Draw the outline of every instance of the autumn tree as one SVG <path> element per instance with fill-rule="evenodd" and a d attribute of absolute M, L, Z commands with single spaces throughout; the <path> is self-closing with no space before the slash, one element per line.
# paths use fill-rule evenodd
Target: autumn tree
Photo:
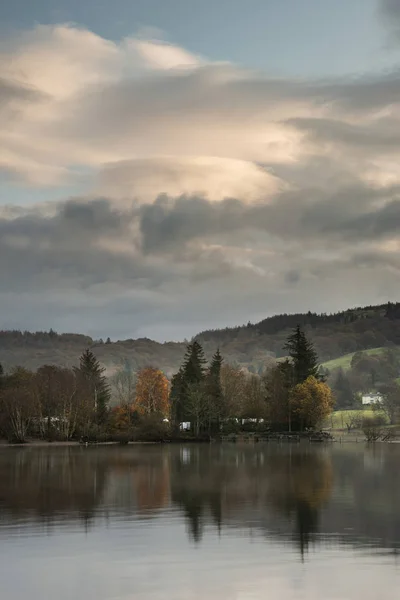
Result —
<path fill-rule="evenodd" d="M 76 371 L 78 377 L 81 381 L 86 382 L 89 395 L 89 400 L 92 405 L 96 420 L 98 424 L 104 424 L 107 414 L 107 409 L 111 394 L 108 382 L 104 374 L 105 368 L 101 366 L 93 353 L 90 349 L 86 349 L 81 356 L 79 367 Z"/>
<path fill-rule="evenodd" d="M 169 386 L 168 381 L 164 373 L 160 370 L 153 367 L 147 367 L 140 370 L 137 375 L 135 407 L 140 414 L 147 415 L 154 413 L 159 413 L 166 417 L 169 413 Z"/>
<path fill-rule="evenodd" d="M 319 371 L 317 355 L 313 345 L 307 338 L 305 334 L 298 325 L 292 334 L 288 338 L 286 343 L 283 349 L 287 350 L 293 366 L 293 380 L 295 385 L 304 382 L 308 377 L 312 376 L 319 380 Z"/>
<path fill-rule="evenodd" d="M 332 411 L 334 404 L 332 392 L 328 385 L 323 382 L 319 381 L 313 376 L 309 376 L 305 381 L 294 386 L 290 393 L 290 401 L 293 414 L 298 420 L 300 429 L 309 428 L 314 428 L 324 420 Z"/>

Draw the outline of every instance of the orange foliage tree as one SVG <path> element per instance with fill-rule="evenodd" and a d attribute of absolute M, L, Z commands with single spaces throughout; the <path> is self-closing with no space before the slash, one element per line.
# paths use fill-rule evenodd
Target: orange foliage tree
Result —
<path fill-rule="evenodd" d="M 169 413 L 169 388 L 168 379 L 162 371 L 153 367 L 147 367 L 140 370 L 137 375 L 135 407 L 139 414 L 146 415 L 154 413 L 160 413 L 166 417 Z"/>
<path fill-rule="evenodd" d="M 292 389 L 290 396 L 290 401 L 293 412 L 298 416 L 302 428 L 307 427 L 314 428 L 324 420 L 332 411 L 334 404 L 334 400 L 332 392 L 328 385 L 318 380 L 314 377 L 310 376 L 304 382 L 297 385 Z"/>
<path fill-rule="evenodd" d="M 132 417 L 131 415 L 132 411 L 131 407 L 125 404 L 123 405 L 119 405 L 114 407 L 111 412 L 111 422 L 112 428 L 118 431 L 123 431 L 129 429 L 131 425 Z"/>

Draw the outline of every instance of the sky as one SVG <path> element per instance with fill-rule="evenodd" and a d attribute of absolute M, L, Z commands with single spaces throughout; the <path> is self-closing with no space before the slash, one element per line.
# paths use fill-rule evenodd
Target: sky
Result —
<path fill-rule="evenodd" d="M 200 330 L 255 321 L 276 313 L 314 310 L 324 312 L 400 299 L 400 0 L 219 0 L 135 0 L 36 0 L 15 0 L 0 9 L 0 329 L 75 331 L 102 338 L 121 339 L 145 336 L 160 340 L 189 338 Z"/>

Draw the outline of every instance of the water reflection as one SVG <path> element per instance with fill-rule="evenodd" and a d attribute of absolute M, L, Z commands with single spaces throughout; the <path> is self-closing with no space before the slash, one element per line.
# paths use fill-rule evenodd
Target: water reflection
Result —
<path fill-rule="evenodd" d="M 193 544 L 201 544 L 208 531 L 214 530 L 218 535 L 238 531 L 243 535 L 277 539 L 295 545 L 302 557 L 311 544 L 340 542 L 368 548 L 372 545 L 393 550 L 398 549 L 400 540 L 400 519 L 398 515 L 400 487 L 397 475 L 400 453 L 397 447 L 383 445 L 365 449 L 359 445 L 346 447 L 280 446 L 271 444 L 264 447 L 218 445 L 183 447 L 87 448 L 37 448 L 3 449 L 0 453 L 0 536 L 9 536 L 16 527 L 49 532 L 58 527 L 74 524 L 88 530 L 106 521 L 153 519 L 157 517 L 185 519 L 188 535 Z"/>

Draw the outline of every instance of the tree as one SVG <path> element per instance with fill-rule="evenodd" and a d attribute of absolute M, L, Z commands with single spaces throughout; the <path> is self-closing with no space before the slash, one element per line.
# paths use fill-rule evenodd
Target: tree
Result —
<path fill-rule="evenodd" d="M 291 430 L 292 423 L 291 406 L 289 399 L 290 390 L 292 386 L 293 372 L 292 364 L 287 359 L 269 370 L 264 377 L 264 382 L 267 418 L 271 426 L 275 430 Z"/>
<path fill-rule="evenodd" d="M 304 382 L 307 378 L 311 376 L 319 380 L 319 371 L 317 355 L 312 344 L 298 325 L 293 332 L 288 338 L 284 348 L 288 353 L 292 361 L 294 374 L 294 383 L 297 384 Z"/>
<path fill-rule="evenodd" d="M 202 346 L 195 340 L 193 343 L 188 345 L 187 348 L 182 367 L 184 380 L 187 385 L 200 383 L 204 380 L 205 372 L 205 366 L 206 362 Z"/>
<path fill-rule="evenodd" d="M 71 439 L 75 433 L 81 417 L 84 416 L 85 406 L 85 397 L 86 387 L 79 387 L 79 381 L 76 375 L 71 369 L 58 369 L 57 376 L 59 382 L 56 408 L 58 421 L 57 426 L 61 437 L 67 440 Z"/>
<path fill-rule="evenodd" d="M 17 367 L 8 375 L 4 378 L 0 396 L 1 407 L 5 418 L 5 426 L 7 434 L 13 441 L 21 443 L 25 442 L 30 426 L 35 415 L 35 403 L 34 374 L 30 371 L 21 367 Z"/>
<path fill-rule="evenodd" d="M 160 370 L 153 367 L 147 367 L 140 370 L 137 375 L 135 407 L 139 414 L 145 415 L 149 415 L 153 413 L 157 413 L 161 414 L 165 417 L 169 415 L 169 386 L 168 381 L 164 373 Z"/>
<path fill-rule="evenodd" d="M 350 382 L 347 376 L 342 368 L 339 368 L 337 371 L 336 377 L 332 386 L 335 395 L 336 401 L 336 409 L 342 409 L 351 408 L 354 404 L 354 397 Z"/>
<path fill-rule="evenodd" d="M 208 401 L 210 405 L 210 430 L 213 421 L 216 430 L 219 431 L 221 421 L 226 415 L 224 399 L 221 382 L 221 371 L 223 359 L 218 348 L 213 357 L 208 372 L 206 376 L 205 385 Z"/>
<path fill-rule="evenodd" d="M 80 364 L 76 374 L 87 383 L 91 401 L 96 418 L 98 424 L 104 424 L 107 414 L 107 409 L 111 394 L 107 379 L 104 375 L 105 368 L 101 366 L 93 353 L 90 349 L 86 349 L 80 357 Z"/>
<path fill-rule="evenodd" d="M 348 432 L 349 434 L 352 430 L 361 428 L 363 419 L 363 413 L 362 411 L 358 411 L 350 410 L 351 411 L 346 411 L 345 422 L 345 424 Z"/>
<path fill-rule="evenodd" d="M 265 396 L 262 379 L 258 375 L 250 374 L 246 379 L 245 383 L 244 398 L 244 402 L 241 416 L 244 418 L 255 419 L 258 420 L 266 416 L 266 411 Z"/>
<path fill-rule="evenodd" d="M 367 442 L 375 442 L 379 440 L 384 441 L 391 438 L 392 432 L 384 427 L 385 423 L 385 420 L 382 415 L 376 415 L 372 417 L 364 417 L 362 421 L 362 430 L 365 435 Z"/>
<path fill-rule="evenodd" d="M 134 403 L 135 395 L 136 378 L 131 365 L 128 360 L 123 367 L 119 369 L 109 378 L 112 395 L 120 405 L 126 406 L 130 406 Z"/>
<path fill-rule="evenodd" d="M 391 425 L 395 424 L 399 421 L 400 413 L 400 385 L 394 381 L 379 387 L 382 397 L 382 399 L 377 408 L 380 408 L 386 415 Z"/>
<path fill-rule="evenodd" d="M 44 365 L 37 370 L 35 379 L 38 399 L 38 405 L 39 429 L 42 437 L 51 438 L 52 423 L 57 414 L 57 402 L 60 396 L 62 383 L 59 376 L 60 369 L 53 365 Z"/>
<path fill-rule="evenodd" d="M 171 421 L 175 429 L 179 427 L 180 423 L 188 419 L 187 408 L 185 404 L 187 393 L 187 388 L 185 385 L 182 366 L 177 373 L 173 376 L 171 381 L 170 400 Z"/>
<path fill-rule="evenodd" d="M 193 423 L 193 430 L 195 435 L 199 437 L 200 431 L 208 426 L 213 415 L 207 395 L 204 384 L 192 384 L 187 387 L 187 412 L 190 422 Z"/>
<path fill-rule="evenodd" d="M 324 420 L 332 411 L 334 404 L 332 392 L 328 385 L 323 382 L 318 381 L 314 376 L 309 376 L 304 382 L 296 385 L 290 392 L 290 401 L 293 413 L 298 417 L 301 431 L 305 428 L 314 428 Z"/>
<path fill-rule="evenodd" d="M 190 411 L 188 404 L 189 389 L 197 385 L 202 386 L 205 378 L 205 359 L 203 350 L 200 344 L 196 341 L 188 345 L 186 351 L 182 365 L 179 370 L 172 378 L 170 400 L 171 406 L 172 420 L 177 428 L 182 421 L 190 420 Z"/>
<path fill-rule="evenodd" d="M 245 398 L 245 388 L 246 378 L 242 369 L 238 366 L 233 366 L 225 363 L 221 368 L 221 387 L 223 395 L 226 414 L 227 418 L 236 418 L 242 415 Z"/>

